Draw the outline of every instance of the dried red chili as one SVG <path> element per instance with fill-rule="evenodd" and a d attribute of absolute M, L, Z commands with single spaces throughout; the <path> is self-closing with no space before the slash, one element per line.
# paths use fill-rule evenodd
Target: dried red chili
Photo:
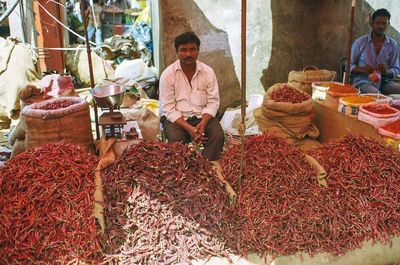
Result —
<path fill-rule="evenodd" d="M 310 99 L 310 96 L 295 89 L 289 86 L 283 86 L 272 93 L 271 97 L 274 101 L 278 102 L 299 103 Z"/>
<path fill-rule="evenodd" d="M 48 110 L 54 110 L 68 107 L 74 104 L 75 104 L 75 102 L 67 100 L 57 100 L 59 101 L 52 102 L 45 105 L 37 109 Z"/>
<path fill-rule="evenodd" d="M 337 216 L 334 226 L 337 237 L 337 244 L 343 245 L 344 251 L 360 246 L 365 240 L 379 240 L 383 242 L 388 242 L 392 236 L 399 236 L 400 209 L 396 206 L 400 204 L 400 199 L 398 195 L 400 191 L 400 159 L 396 151 L 374 139 L 361 136 L 350 135 L 336 141 L 331 142 L 311 153 L 321 163 L 328 173 L 329 194 L 329 203 L 332 210 Z"/>
<path fill-rule="evenodd" d="M 111 260 L 132 264 L 166 264 L 189 263 L 191 259 L 200 259 L 213 256 L 226 255 L 224 242 L 220 235 L 229 212 L 227 194 L 222 185 L 212 173 L 210 164 L 202 158 L 197 156 L 184 145 L 177 143 L 166 144 L 142 142 L 127 149 L 112 166 L 102 171 L 106 203 L 105 214 L 107 230 L 102 242 L 103 248 Z"/>
<path fill-rule="evenodd" d="M 0 172 L 0 207 L 1 211 L 0 226 L 0 264 L 25 264 L 29 263 L 58 264 L 64 264 L 74 260 L 97 263 L 102 260 L 96 230 L 96 223 L 93 214 L 94 171 L 97 159 L 84 148 L 76 145 L 61 142 L 59 143 L 51 143 L 23 152 L 7 162 Z"/>
<path fill-rule="evenodd" d="M 317 246 L 312 244 L 308 245 L 310 230 L 316 229 L 310 224 L 308 230 L 304 220 L 308 216 L 303 213 L 308 203 L 312 201 L 310 194 L 313 189 L 319 190 L 314 169 L 306 162 L 305 157 L 297 148 L 286 143 L 284 139 L 270 133 L 258 136 L 250 137 L 245 141 L 245 164 L 242 177 L 240 179 L 240 145 L 233 146 L 222 154 L 221 162 L 225 175 L 238 194 L 237 202 L 230 226 L 231 230 L 224 232 L 230 247 L 242 254 L 253 252 L 262 253 L 266 252 L 273 255 L 293 253 L 302 250 L 307 250 Z M 303 222 L 301 229 L 297 226 Z M 308 214 L 314 209 L 308 209 Z"/>
<path fill-rule="evenodd" d="M 240 167 L 240 145 L 236 145 L 222 154 L 221 161 L 225 174 L 238 193 L 237 205 L 230 225 L 232 229 L 224 232 L 230 247 L 243 254 L 250 252 L 267 253 L 274 256 L 306 252 L 312 255 L 321 252 L 340 254 L 361 246 L 366 240 L 379 240 L 387 243 L 392 236 L 399 236 L 400 206 L 400 158 L 392 149 L 375 140 L 357 136 L 350 136 L 327 144 L 311 153 L 322 165 L 328 173 L 327 179 L 328 189 L 318 186 L 314 171 L 308 166 L 299 150 L 288 144 L 281 138 L 268 133 L 260 136 L 250 137 L 245 142 L 245 164 L 243 176 L 239 177 Z"/>

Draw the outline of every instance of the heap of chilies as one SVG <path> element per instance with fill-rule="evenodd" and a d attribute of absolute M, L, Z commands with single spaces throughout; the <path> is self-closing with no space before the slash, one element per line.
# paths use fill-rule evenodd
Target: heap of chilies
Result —
<path fill-rule="evenodd" d="M 314 172 L 298 149 L 286 143 L 280 138 L 268 133 L 250 138 L 246 142 L 245 166 L 242 177 L 239 179 L 239 146 L 230 149 L 222 156 L 222 166 L 230 182 L 239 193 L 233 219 L 232 233 L 226 232 L 230 246 L 243 254 L 250 252 L 267 253 L 272 256 L 289 255 L 298 252 L 306 252 L 312 255 L 321 252 L 340 254 L 362 245 L 364 241 L 372 239 L 387 242 L 391 236 L 400 235 L 400 196 L 400 160 L 393 150 L 374 140 L 361 137 L 350 136 L 326 145 L 316 150 L 312 154 L 328 172 L 327 180 L 328 188 L 319 187 Z"/>
<path fill-rule="evenodd" d="M 126 264 L 188 264 L 191 260 L 207 258 L 213 256 L 226 256 L 224 241 L 216 236 L 220 234 L 230 209 L 227 203 L 227 194 L 221 184 L 213 174 L 209 163 L 181 144 L 151 143 L 144 142 L 130 147 L 118 158 L 114 164 L 102 171 L 102 178 L 104 186 L 105 204 L 106 234 L 101 243 L 110 261 Z"/>
<path fill-rule="evenodd" d="M 242 254 L 253 252 L 262 253 L 267 252 L 272 255 L 287 254 L 303 250 L 312 250 L 314 237 L 318 237 L 319 233 L 310 236 L 310 231 L 314 225 L 312 220 L 305 218 L 317 209 L 308 209 L 308 213 L 303 211 L 313 202 L 312 191 L 321 192 L 316 182 L 315 173 L 312 167 L 308 164 L 300 150 L 286 143 L 284 139 L 269 133 L 258 136 L 250 137 L 245 141 L 245 164 L 242 177 L 240 174 L 240 145 L 235 146 L 225 152 L 221 158 L 221 165 L 228 180 L 234 187 L 238 195 L 230 229 L 225 231 L 230 247 Z"/>
<path fill-rule="evenodd" d="M 354 136 L 350 135 L 336 141 L 331 142 L 312 152 L 312 156 L 316 158 L 328 173 L 327 181 L 329 186 L 328 193 L 324 194 L 324 198 L 327 208 L 334 211 L 336 215 L 332 220 L 331 234 L 343 250 L 359 246 L 363 241 L 368 240 L 387 242 L 394 236 L 400 236 L 400 158 L 393 148 L 384 145 L 377 140 L 361 136 Z"/>
<path fill-rule="evenodd" d="M 272 99 L 277 102 L 298 103 L 305 101 L 310 99 L 310 96 L 303 92 L 301 92 L 289 86 L 285 86 L 281 88 L 274 91 L 271 96 Z"/>
<path fill-rule="evenodd" d="M 65 108 L 70 106 L 74 104 L 75 104 L 75 102 L 67 100 L 57 100 L 59 101 L 49 103 L 39 108 L 39 109 L 46 110 L 55 110 Z"/>
<path fill-rule="evenodd" d="M 94 171 L 97 159 L 82 147 L 66 143 L 51 143 L 23 152 L 7 162 L 0 172 L 0 209 L 1 213 L 0 222 L 0 264 L 65 264 L 72 261 L 95 262 L 99 261 L 101 251 L 96 232 L 96 222 L 92 214 L 93 209 Z"/>

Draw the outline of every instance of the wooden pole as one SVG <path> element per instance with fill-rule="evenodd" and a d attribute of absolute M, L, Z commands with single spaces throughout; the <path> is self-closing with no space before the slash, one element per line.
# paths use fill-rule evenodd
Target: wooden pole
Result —
<path fill-rule="evenodd" d="M 246 22 L 247 4 L 247 0 L 242 0 L 241 13 L 241 119 L 241 123 L 239 127 L 239 132 L 241 139 L 241 147 L 240 176 L 243 177 L 244 159 L 244 138 L 246 127 L 245 129 L 246 106 Z"/>
<path fill-rule="evenodd" d="M 91 51 L 88 34 L 87 27 L 86 17 L 85 12 L 85 6 L 84 1 L 86 0 L 82 0 L 80 1 L 81 9 L 82 23 L 83 23 L 85 38 L 87 53 L 88 59 L 89 73 L 90 77 L 91 89 L 93 89 L 95 85 L 94 81 L 93 68 L 92 62 Z M 93 99 L 94 113 L 95 119 L 96 135 L 96 139 L 99 140 L 100 136 L 99 126 L 98 119 L 98 111 L 96 102 Z"/>
<path fill-rule="evenodd" d="M 353 35 L 354 14 L 355 12 L 355 1 L 357 0 L 352 0 L 351 11 L 350 19 L 349 32 L 348 40 L 347 53 L 346 63 L 345 80 L 345 84 L 349 84 L 350 74 L 350 63 L 351 51 Z"/>

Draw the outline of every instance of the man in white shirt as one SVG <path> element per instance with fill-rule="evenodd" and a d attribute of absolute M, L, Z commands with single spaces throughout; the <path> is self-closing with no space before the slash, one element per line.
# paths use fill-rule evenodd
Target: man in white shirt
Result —
<path fill-rule="evenodd" d="M 214 71 L 207 65 L 197 60 L 200 44 L 200 40 L 196 34 L 192 32 L 186 32 L 176 37 L 175 44 L 178 60 L 165 69 L 160 78 L 159 88 L 160 92 L 161 116 L 161 121 L 164 131 L 169 142 L 181 142 L 188 143 L 193 141 L 199 144 L 204 144 L 203 157 L 211 161 L 219 160 L 218 159 L 224 143 L 224 134 L 221 126 L 217 118 L 215 118 L 220 102 L 219 92 L 217 80 Z"/>

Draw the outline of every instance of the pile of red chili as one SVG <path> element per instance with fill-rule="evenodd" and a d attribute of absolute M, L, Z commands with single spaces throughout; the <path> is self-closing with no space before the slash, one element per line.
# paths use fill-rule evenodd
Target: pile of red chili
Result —
<path fill-rule="evenodd" d="M 400 133 L 400 121 L 399 119 L 395 121 L 382 127 L 382 129 L 395 133 Z"/>
<path fill-rule="evenodd" d="M 328 173 L 327 180 L 329 188 L 322 198 L 314 198 L 324 200 L 326 211 L 334 216 L 329 227 L 330 233 L 326 234 L 331 236 L 339 250 L 351 249 L 359 246 L 365 240 L 379 240 L 383 242 L 389 241 L 391 237 L 400 235 L 400 196 L 400 159 L 396 151 L 374 139 L 361 136 L 354 136 L 350 135 L 340 139 L 326 144 L 321 148 L 313 151 L 311 155 L 318 160 Z"/>
<path fill-rule="evenodd" d="M 370 104 L 372 105 L 367 105 L 363 106 L 363 110 L 364 109 L 367 111 L 378 114 L 393 114 L 398 113 L 396 110 L 389 106 L 385 104 Z"/>
<path fill-rule="evenodd" d="M 262 135 L 250 137 L 245 141 L 245 164 L 242 176 L 240 178 L 240 144 L 224 152 L 221 158 L 221 163 L 225 175 L 238 194 L 235 210 L 230 225 L 231 229 L 224 231 L 231 248 L 243 254 L 254 252 L 262 253 L 267 252 L 272 255 L 288 254 L 303 250 L 311 251 L 316 247 L 318 242 L 310 244 L 312 236 L 310 232 L 316 224 L 307 218 L 319 209 L 314 209 L 308 204 L 313 201 L 312 197 L 313 191 L 319 192 L 320 188 L 317 183 L 314 170 L 306 161 L 304 155 L 295 147 L 286 143 L 284 139 L 270 133 L 266 133 Z"/>
<path fill-rule="evenodd" d="M 96 234 L 96 223 L 93 214 L 94 171 L 97 159 L 82 147 L 66 143 L 51 143 L 23 152 L 7 162 L 0 172 L 0 207 L 1 211 L 0 224 L 0 264 L 39 264 L 65 264 L 72 261 L 98 262 L 100 257 L 100 249 Z"/>
<path fill-rule="evenodd" d="M 245 143 L 246 149 L 243 176 L 239 177 L 240 159 L 240 147 L 236 146 L 226 151 L 222 157 L 222 166 L 227 177 L 238 193 L 237 203 L 231 225 L 233 229 L 225 231 L 230 247 L 244 254 L 251 252 L 267 253 L 273 256 L 293 254 L 299 252 L 305 252 L 312 255 L 321 252 L 340 254 L 360 246 L 365 241 L 371 239 L 386 242 L 394 235 L 400 235 L 400 210 L 398 206 L 400 202 L 400 160 L 393 150 L 374 140 L 354 136 L 350 136 L 323 146 L 312 154 L 328 172 L 327 180 L 328 188 L 319 186 L 314 171 L 306 162 L 303 154 L 296 148 L 286 143 L 283 139 L 268 133 L 247 139 Z"/>
<path fill-rule="evenodd" d="M 150 143 L 142 142 L 129 148 L 109 167 L 102 171 L 102 177 L 104 186 L 105 202 L 106 233 L 102 241 L 103 248 L 113 262 L 122 262 L 126 264 L 173 264 L 190 263 L 190 259 L 199 259 L 226 254 L 223 239 L 218 237 L 230 210 L 227 201 L 228 196 L 221 184 L 213 174 L 209 163 L 191 151 L 184 145 L 176 143 Z"/>
<path fill-rule="evenodd" d="M 276 101 L 277 102 L 300 103 L 310 99 L 310 96 L 293 88 L 289 86 L 284 86 L 274 91 L 271 96 L 272 100 Z"/>
<path fill-rule="evenodd" d="M 57 100 L 59 101 L 52 102 L 45 105 L 37 109 L 48 110 L 53 110 L 65 108 L 70 106 L 74 104 L 75 104 L 75 102 L 70 100 Z"/>

